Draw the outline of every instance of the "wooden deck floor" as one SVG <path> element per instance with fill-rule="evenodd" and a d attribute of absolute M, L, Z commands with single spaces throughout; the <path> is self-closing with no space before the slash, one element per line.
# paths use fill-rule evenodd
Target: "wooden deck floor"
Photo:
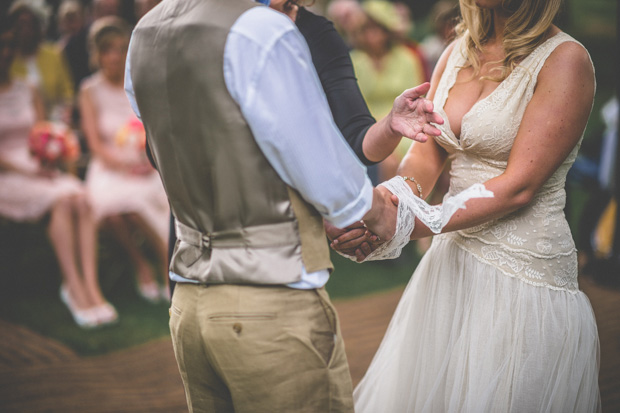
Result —
<path fill-rule="evenodd" d="M 0 321 L 0 412 L 46 412 L 81 413 L 114 412 L 187 412 L 182 386 L 169 339 L 162 339 L 142 346 L 103 356 L 82 358 L 63 345 L 24 328 Z M 335 302 L 339 312 L 353 379 L 356 384 L 365 372 L 385 330 L 402 292 L 398 290 L 357 299 Z M 620 291 L 604 289 L 587 279 L 580 283 L 590 298 L 597 318 L 601 343 L 601 366 L 600 381 L 604 412 L 620 412 Z"/>

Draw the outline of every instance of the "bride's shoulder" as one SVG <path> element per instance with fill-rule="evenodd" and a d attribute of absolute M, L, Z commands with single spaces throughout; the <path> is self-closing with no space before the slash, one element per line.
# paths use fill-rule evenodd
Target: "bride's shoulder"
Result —
<path fill-rule="evenodd" d="M 561 118 L 566 126 L 575 121 L 573 128 L 582 132 L 591 110 L 596 86 L 594 71 L 591 60 L 587 51 L 580 43 L 568 38 L 569 41 L 563 41 L 555 47 L 545 60 L 538 75 L 531 103 L 546 113 L 562 114 Z"/>
<path fill-rule="evenodd" d="M 567 39 L 558 45 L 549 55 L 546 59 L 542 67 L 538 76 L 538 82 L 549 82 L 553 83 L 569 81 L 571 85 L 574 82 L 590 82 L 594 83 L 594 68 L 589 54 L 583 45 L 578 42 L 568 35 L 564 35 Z"/>

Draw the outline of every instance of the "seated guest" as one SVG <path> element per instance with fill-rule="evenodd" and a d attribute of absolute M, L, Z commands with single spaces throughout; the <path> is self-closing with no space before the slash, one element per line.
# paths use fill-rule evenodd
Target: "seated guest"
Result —
<path fill-rule="evenodd" d="M 49 215 L 48 234 L 56 254 L 63 278 L 60 294 L 79 327 L 90 328 L 116 321 L 118 316 L 113 306 L 106 301 L 101 292 L 98 282 L 96 259 L 96 239 L 95 224 L 85 188 L 77 178 L 43 166 L 30 155 L 29 136 L 35 122 L 44 120 L 44 105 L 35 90 L 23 81 L 11 79 L 10 70 L 15 51 L 16 42 L 8 22 L 0 22 L 0 216 L 16 222 L 37 222 Z"/>
<path fill-rule="evenodd" d="M 12 27 L 14 27 L 17 46 L 17 53 L 11 67 L 11 76 L 16 79 L 22 79 L 39 91 L 43 99 L 44 106 L 49 118 L 69 123 L 71 116 L 72 102 L 74 94 L 72 79 L 66 62 L 61 52 L 53 45 L 44 42 L 43 33 L 47 16 L 46 10 L 42 10 L 28 2 L 21 0 L 17 0 L 12 5 L 9 11 Z"/>
<path fill-rule="evenodd" d="M 370 0 L 361 4 L 366 18 L 359 28 L 357 43 L 357 48 L 351 52 L 351 57 L 361 91 L 372 115 L 378 119 L 382 118 L 390 112 L 395 98 L 404 90 L 425 82 L 425 66 L 418 55 L 413 52 L 401 35 L 402 30 L 402 20 L 395 6 L 390 2 L 383 0 Z M 379 182 L 384 181 L 394 176 L 398 165 L 412 142 L 404 138 L 393 154 L 379 164 Z"/>
<path fill-rule="evenodd" d="M 132 110 L 123 88 L 125 62 L 130 33 L 127 23 L 116 17 L 109 16 L 93 22 L 89 36 L 91 55 L 100 69 L 82 83 L 79 100 L 83 131 L 86 137 L 92 156 L 86 176 L 86 183 L 92 200 L 97 222 L 105 220 L 129 255 L 137 269 L 138 291 L 145 299 L 154 302 L 167 298 L 167 247 L 169 207 L 166 195 L 159 176 L 149 163 L 145 153 L 145 142 L 144 129 Z M 141 247 L 141 240 L 146 240 L 153 246 L 159 257 L 158 274 L 164 278 L 162 287 L 158 286 L 155 274 Z"/>

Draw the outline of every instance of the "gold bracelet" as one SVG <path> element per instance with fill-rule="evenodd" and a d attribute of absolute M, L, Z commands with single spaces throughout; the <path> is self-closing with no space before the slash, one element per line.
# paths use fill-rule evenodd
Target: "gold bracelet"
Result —
<path fill-rule="evenodd" d="M 402 176 L 402 179 L 406 181 L 408 180 L 409 181 L 413 182 L 416 186 L 419 193 L 419 197 L 422 198 L 422 193 L 423 193 L 421 185 L 415 180 L 415 178 L 407 176 Z"/>

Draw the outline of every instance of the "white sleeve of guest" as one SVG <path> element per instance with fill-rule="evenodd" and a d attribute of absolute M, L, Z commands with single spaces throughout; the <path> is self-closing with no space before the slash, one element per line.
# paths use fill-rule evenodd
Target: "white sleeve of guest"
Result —
<path fill-rule="evenodd" d="M 289 185 L 294 188 L 328 220 L 337 227 L 344 227 L 361 219 L 372 205 L 372 185 L 366 174 L 366 169 L 356 157 L 336 126 L 311 59 L 311 55 L 303 37 L 287 17 L 265 7 L 256 7 L 245 13 L 234 24 L 226 42 L 224 58 L 224 74 L 227 88 L 240 107 L 261 150 L 282 179 Z"/>

